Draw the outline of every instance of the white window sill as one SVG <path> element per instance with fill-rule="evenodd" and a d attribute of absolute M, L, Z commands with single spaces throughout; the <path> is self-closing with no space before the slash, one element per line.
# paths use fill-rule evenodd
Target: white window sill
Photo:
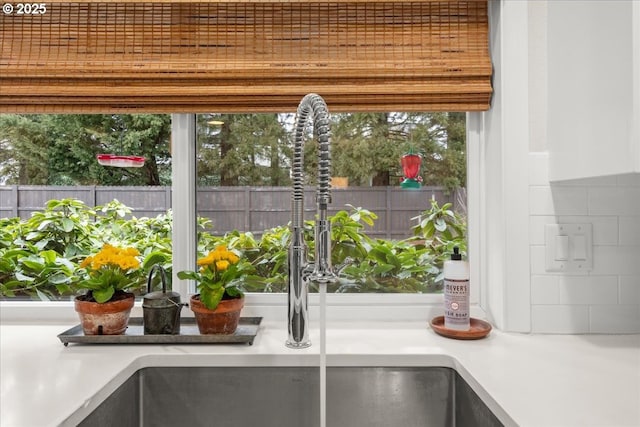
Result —
<path fill-rule="evenodd" d="M 443 313 L 443 294 L 329 294 L 326 299 L 327 319 L 331 321 L 427 321 Z M 72 301 L 50 302 L 28 301 L 1 301 L 0 306 L 0 322 L 4 324 L 56 324 L 77 323 L 78 319 Z M 261 294 L 251 293 L 246 295 L 246 302 L 242 316 L 260 316 L 268 320 L 286 322 L 287 310 L 287 294 Z M 319 295 L 310 293 L 309 300 L 310 319 L 316 323 L 319 318 Z M 484 318 L 485 314 L 478 304 L 472 302 L 471 315 L 476 318 Z M 142 317 L 141 301 L 137 301 L 132 313 L 132 317 Z M 194 316 L 188 308 L 182 311 L 182 317 Z"/>

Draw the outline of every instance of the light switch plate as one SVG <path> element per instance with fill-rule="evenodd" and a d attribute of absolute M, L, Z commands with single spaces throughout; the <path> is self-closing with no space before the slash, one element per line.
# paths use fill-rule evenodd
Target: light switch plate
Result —
<path fill-rule="evenodd" d="M 552 272 L 578 273 L 590 271 L 593 267 L 593 237 L 592 224 L 588 223 L 581 224 L 545 224 L 546 266 L 546 270 Z M 566 245 L 568 241 L 568 248 L 558 247 L 559 244 Z"/>

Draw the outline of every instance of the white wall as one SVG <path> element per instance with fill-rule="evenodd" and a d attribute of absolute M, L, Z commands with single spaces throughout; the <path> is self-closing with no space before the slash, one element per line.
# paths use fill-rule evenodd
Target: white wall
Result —
<path fill-rule="evenodd" d="M 485 257 L 488 261 L 482 279 L 488 288 L 485 309 L 498 328 L 510 331 L 542 333 L 640 333 L 640 176 L 636 174 L 579 180 L 551 185 L 548 176 L 549 155 L 546 150 L 548 102 L 547 77 L 546 1 L 514 2 L 492 0 L 492 55 L 496 72 L 494 76 L 495 93 L 491 110 L 483 114 L 484 129 L 483 196 L 487 199 L 483 222 L 487 231 L 483 233 Z M 577 275 L 550 273 L 545 270 L 544 225 L 548 223 L 573 223 L 592 223 L 594 236 L 593 268 L 590 272 Z M 518 46 L 513 46 L 509 41 L 518 41 Z M 523 256 L 527 261 L 526 266 L 522 264 Z"/>
<path fill-rule="evenodd" d="M 530 110 L 529 201 L 530 220 L 529 235 L 531 266 L 531 332 L 558 333 L 640 333 L 640 175 L 629 175 L 577 180 L 555 184 L 549 182 L 549 157 L 546 138 L 549 113 L 549 95 L 546 71 L 549 63 L 546 12 L 547 2 L 529 2 L 529 62 L 530 66 L 529 95 Z M 545 271 L 545 255 L 544 226 L 548 223 L 591 223 L 594 231 L 593 269 L 585 274 L 558 274 Z M 616 52 L 617 46 L 611 46 L 612 51 Z"/>
<path fill-rule="evenodd" d="M 490 110 L 482 114 L 483 144 L 479 161 L 481 173 L 480 196 L 483 201 L 481 216 L 480 250 L 483 261 L 480 277 L 483 291 L 482 304 L 490 320 L 500 329 L 511 331 L 530 332 L 529 269 L 529 248 L 527 239 L 520 236 L 528 236 L 527 176 L 523 171 L 528 161 L 529 117 L 528 93 L 527 22 L 527 2 L 494 1 L 490 3 L 491 53 L 495 72 L 493 80 L 494 93 Z"/>
<path fill-rule="evenodd" d="M 530 153 L 529 166 L 529 195 L 530 217 L 529 237 L 531 264 L 531 332 L 552 333 L 640 333 L 640 175 L 627 175 L 588 179 L 550 185 L 548 177 L 548 153 Z M 544 226 L 549 223 L 591 223 L 593 228 L 593 270 L 583 274 L 558 274 L 545 271 L 545 239 Z"/>

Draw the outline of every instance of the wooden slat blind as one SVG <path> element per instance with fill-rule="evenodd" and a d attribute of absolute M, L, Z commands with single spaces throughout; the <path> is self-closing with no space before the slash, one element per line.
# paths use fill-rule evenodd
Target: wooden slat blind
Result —
<path fill-rule="evenodd" d="M 1 52 L 0 61 L 0 112 L 45 113 L 167 112 L 270 112 L 293 111 L 303 95 L 312 91 L 323 95 L 332 111 L 473 111 L 489 109 L 491 93 L 491 66 L 488 44 L 487 0 L 453 1 L 249 1 L 190 2 L 162 0 L 145 2 L 118 1 L 48 2 L 45 14 L 31 15 L 1 14 L 0 19 Z"/>

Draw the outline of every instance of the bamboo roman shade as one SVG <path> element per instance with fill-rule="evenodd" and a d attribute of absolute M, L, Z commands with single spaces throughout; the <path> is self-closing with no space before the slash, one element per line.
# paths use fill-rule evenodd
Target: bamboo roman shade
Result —
<path fill-rule="evenodd" d="M 204 2 L 161 0 L 143 2 L 101 0 L 77 2 L 46 2 L 46 12 L 33 15 L 1 14 L 0 112 L 37 113 L 178 112 L 293 112 L 304 94 L 314 92 L 323 95 L 332 111 L 476 111 L 490 108 L 492 67 L 489 54 L 487 0 L 451 1 L 287 1 L 243 0 Z"/>

